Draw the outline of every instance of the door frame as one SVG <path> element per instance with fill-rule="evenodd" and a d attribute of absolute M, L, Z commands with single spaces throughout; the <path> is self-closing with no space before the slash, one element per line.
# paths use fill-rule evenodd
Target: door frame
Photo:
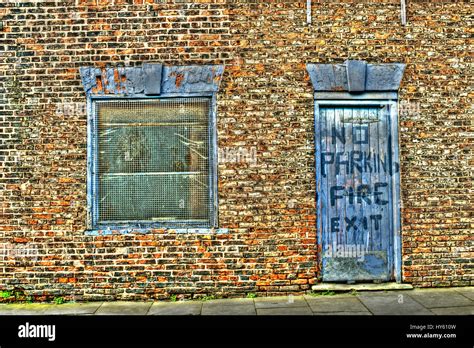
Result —
<path fill-rule="evenodd" d="M 390 258 L 392 278 L 398 283 L 402 282 L 401 265 L 402 248 L 401 241 L 401 214 L 400 181 L 399 142 L 398 117 L 398 93 L 394 92 L 368 92 L 359 94 L 355 94 L 344 92 L 315 92 L 314 95 L 314 131 L 316 170 L 316 182 L 317 220 L 317 239 L 318 261 L 321 272 L 323 272 L 322 263 L 324 252 L 323 248 L 322 223 L 321 215 L 322 211 L 320 191 L 321 177 L 320 135 L 319 116 L 320 106 L 363 105 L 390 105 L 390 133 L 392 140 L 392 149 L 391 153 L 394 164 L 398 164 L 399 170 L 394 172 L 391 176 L 392 192 L 392 215 L 393 219 L 392 234 L 392 255 Z"/>

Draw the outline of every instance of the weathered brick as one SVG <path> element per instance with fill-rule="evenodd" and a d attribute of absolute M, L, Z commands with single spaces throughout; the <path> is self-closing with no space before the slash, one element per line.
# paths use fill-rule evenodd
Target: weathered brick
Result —
<path fill-rule="evenodd" d="M 82 300 L 166 298 L 172 293 L 191 298 L 209 293 L 231 296 L 253 292 L 265 295 L 304 292 L 320 277 L 316 241 L 314 134 L 312 87 L 304 67 L 307 62 L 335 63 L 350 59 L 364 59 L 370 62 L 405 62 L 407 66 L 400 92 L 400 131 L 403 257 L 403 280 L 418 286 L 464 286 L 474 284 L 472 268 L 473 215 L 472 96 L 473 77 L 469 36 L 472 32 L 471 1 L 410 1 L 407 27 L 399 25 L 399 1 L 313 0 L 313 25 L 306 25 L 305 1 L 283 1 L 209 0 L 157 3 L 153 1 L 77 0 L 75 6 L 69 1 L 33 2 L 27 6 L 0 4 L 3 26 L 0 43 L 5 58 L 0 65 L 0 91 L 5 91 L 0 104 L 2 173 L 0 180 L 2 215 L 0 219 L 0 243 L 37 243 L 42 246 L 36 260 L 9 261 L 0 276 L 0 284 L 23 287 L 37 296 L 68 294 Z M 228 235 L 180 234 L 158 229 L 144 235 L 139 233 L 86 237 L 86 109 L 75 106 L 86 103 L 77 69 L 82 66 L 135 66 L 147 61 L 167 64 L 225 64 L 226 68 L 218 98 L 218 144 L 220 149 L 257 148 L 256 164 L 225 161 L 219 164 L 219 227 L 230 229 Z M 65 105 L 74 106 L 66 116 L 56 111 Z M 34 18 L 26 17 L 34 10 Z"/>

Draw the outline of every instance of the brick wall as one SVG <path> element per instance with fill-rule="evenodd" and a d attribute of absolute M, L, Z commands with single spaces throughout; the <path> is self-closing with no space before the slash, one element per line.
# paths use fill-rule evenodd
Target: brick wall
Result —
<path fill-rule="evenodd" d="M 1 197 L 0 242 L 16 250 L 35 244 L 40 257 L 9 257 L 0 259 L 0 288 L 18 287 L 35 296 L 73 296 L 77 299 L 167 298 L 171 293 L 187 297 L 208 294 L 235 296 L 250 293 L 296 293 L 306 291 L 318 278 L 315 225 L 314 134 L 312 87 L 304 67 L 306 62 L 339 63 L 348 58 L 379 62 L 403 62 L 407 64 L 401 90 L 400 138 L 403 241 L 403 280 L 421 287 L 473 285 L 473 212 L 472 183 L 474 158 L 472 154 L 472 101 L 474 80 L 472 57 L 472 4 L 468 1 L 409 1 L 408 26 L 401 27 L 399 1 L 313 1 L 313 25 L 306 25 L 305 1 L 202 0 L 198 1 L 82 0 L 56 1 L 36 3 L 19 0 L 0 3 L 0 17 L 4 28 L 0 33 L 0 109 L 2 125 L 0 132 Z M 170 230 L 154 230 L 147 234 L 84 236 L 86 217 L 86 114 L 82 106 L 85 101 L 78 70 L 80 66 L 140 65 L 144 62 L 161 62 L 165 64 L 226 64 L 226 68 L 218 98 L 218 144 L 221 149 L 257 148 L 257 164 L 225 162 L 219 164 L 219 225 L 230 233 L 219 235 L 178 234 Z"/>

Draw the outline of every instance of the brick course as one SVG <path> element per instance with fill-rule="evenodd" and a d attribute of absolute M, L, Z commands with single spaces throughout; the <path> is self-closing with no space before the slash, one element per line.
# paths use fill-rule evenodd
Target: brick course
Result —
<path fill-rule="evenodd" d="M 472 153 L 473 86 L 472 3 L 468 1 L 409 1 L 407 27 L 401 27 L 399 1 L 313 1 L 313 25 L 306 25 L 306 1 L 202 0 L 198 1 L 82 0 L 32 2 L 21 1 L 0 3 L 0 17 L 4 27 L 0 34 L 0 99 L 0 141 L 1 191 L 0 244 L 39 246 L 39 258 L 0 258 L 0 288 L 20 288 L 35 296 L 66 296 L 89 300 L 167 298 L 171 293 L 186 297 L 205 295 L 240 296 L 249 293 L 302 293 L 319 278 L 315 226 L 317 218 L 315 209 L 313 90 L 304 63 L 340 63 L 349 58 L 377 63 L 400 62 L 408 64 L 401 86 L 400 134 L 403 264 L 403 280 L 419 287 L 473 285 L 473 211 L 472 184 L 474 159 Z M 86 210 L 86 130 L 85 97 L 79 77 L 79 66 L 136 66 L 148 61 L 174 65 L 197 64 L 226 64 L 218 99 L 218 148 L 257 148 L 257 163 L 219 163 L 219 227 L 230 229 L 228 234 L 183 234 L 168 230 L 105 236 L 85 236 Z"/>

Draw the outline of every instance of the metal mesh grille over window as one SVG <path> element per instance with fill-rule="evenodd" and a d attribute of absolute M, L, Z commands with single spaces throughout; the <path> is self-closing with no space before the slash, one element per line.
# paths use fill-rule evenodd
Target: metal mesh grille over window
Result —
<path fill-rule="evenodd" d="M 209 122 L 210 98 L 168 98 L 166 99 L 140 100 L 96 101 L 96 115 L 98 123 L 98 222 L 190 222 L 205 222 L 210 220 L 209 175 Z"/>

